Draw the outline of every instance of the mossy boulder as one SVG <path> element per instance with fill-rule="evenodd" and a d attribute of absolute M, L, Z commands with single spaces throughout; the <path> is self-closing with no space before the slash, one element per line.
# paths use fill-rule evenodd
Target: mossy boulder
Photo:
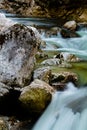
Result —
<path fill-rule="evenodd" d="M 39 80 L 40 79 L 35 79 L 30 85 L 25 87 L 26 88 L 22 88 L 22 91 L 20 96 L 19 99 L 20 100 L 22 105 L 25 109 L 31 113 L 42 113 L 43 111 L 50 102 L 52 97 L 52 94 L 54 91 L 52 87 L 43 81 Z"/>

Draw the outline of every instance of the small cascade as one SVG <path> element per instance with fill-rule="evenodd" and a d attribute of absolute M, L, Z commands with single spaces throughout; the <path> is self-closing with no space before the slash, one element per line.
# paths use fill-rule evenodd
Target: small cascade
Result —
<path fill-rule="evenodd" d="M 81 35 L 81 37 L 75 38 L 67 38 L 65 39 L 59 36 L 61 35 L 56 36 L 58 37 L 47 38 L 43 37 L 43 39 L 46 43 L 47 46 L 46 47 L 44 50 L 58 51 L 63 52 L 67 52 L 71 54 L 73 54 L 85 60 L 87 60 L 87 30 L 83 31 L 79 30 L 81 31 L 77 31 L 79 32 L 77 33 Z"/>
<path fill-rule="evenodd" d="M 34 127 L 33 130 L 87 130 L 87 87 L 78 89 L 74 87 L 75 86 L 70 83 L 69 82 L 67 89 L 63 92 L 56 92 L 53 96 L 52 102 L 51 103 L 48 107 L 44 113 L 38 121 Z"/>
<path fill-rule="evenodd" d="M 2 31 L 15 24 L 17 22 L 15 22 L 8 18 L 6 18 L 5 14 L 1 13 L 0 14 L 0 31 Z"/>

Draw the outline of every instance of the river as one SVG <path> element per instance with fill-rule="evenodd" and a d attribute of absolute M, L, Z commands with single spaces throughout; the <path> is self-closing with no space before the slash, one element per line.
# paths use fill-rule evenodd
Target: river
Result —
<path fill-rule="evenodd" d="M 79 89 L 75 88 L 72 84 L 67 85 L 69 86 L 67 90 L 64 92 L 57 92 L 53 97 L 53 99 L 51 103 L 39 121 L 34 128 L 34 130 L 87 130 L 87 124 L 86 126 L 87 116 L 87 105 L 86 101 L 87 95 L 87 89 L 85 88 Z M 46 42 L 46 48 L 43 50 L 46 51 L 55 52 L 59 51 L 68 52 L 74 54 L 80 58 L 84 60 L 84 62 L 74 63 L 72 63 L 73 67 L 72 69 L 64 68 L 58 68 L 56 67 L 52 70 L 57 71 L 62 71 L 66 70 L 75 72 L 78 74 L 79 78 L 79 86 L 82 86 L 87 84 L 87 61 L 86 63 L 87 57 L 87 29 L 86 28 L 79 30 L 77 33 L 81 35 L 81 37 L 79 38 L 75 38 L 65 39 L 60 36 L 60 34 L 55 35 L 57 36 L 45 37 L 45 35 L 41 35 L 42 39 Z M 8 18 L 16 22 L 24 24 L 28 26 L 31 25 L 31 26 L 35 26 L 39 28 L 45 28 L 49 30 L 52 27 L 58 27 L 62 25 L 64 21 L 60 24 L 60 23 L 61 22 L 56 19 L 37 18 L 16 16 L 16 15 L 8 13 L 2 10 L 0 12 L 3 12 L 6 16 Z M 75 123 L 76 121 L 77 123 L 77 124 Z M 56 49 L 55 47 L 56 45 Z M 72 85 L 72 89 L 71 87 Z M 83 101 L 84 99 L 84 103 Z M 50 115 L 49 113 L 50 111 Z"/>

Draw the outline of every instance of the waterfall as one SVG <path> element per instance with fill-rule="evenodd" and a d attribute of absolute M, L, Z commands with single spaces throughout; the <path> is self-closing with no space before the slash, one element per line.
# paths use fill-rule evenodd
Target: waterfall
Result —
<path fill-rule="evenodd" d="M 52 102 L 50 104 L 46 110 L 40 118 L 34 127 L 33 130 L 87 130 L 87 89 L 86 87 L 84 88 L 77 89 L 73 84 L 69 83 L 66 90 L 63 92 L 56 92 L 53 96 Z"/>

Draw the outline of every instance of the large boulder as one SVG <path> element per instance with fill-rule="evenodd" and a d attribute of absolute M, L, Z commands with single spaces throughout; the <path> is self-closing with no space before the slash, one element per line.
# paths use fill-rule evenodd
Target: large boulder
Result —
<path fill-rule="evenodd" d="M 38 46 L 39 46 L 37 42 L 38 42 L 34 32 L 31 28 L 29 28 L 24 25 L 19 24 L 15 24 L 6 30 L 1 32 L 0 35 L 0 82 L 4 82 L 3 83 L 15 86 L 20 86 L 22 87 L 29 83 L 29 82 L 31 79 L 34 66 L 35 62 L 35 55 L 37 51 Z"/>
<path fill-rule="evenodd" d="M 35 79 L 30 85 L 23 88 L 22 88 L 21 92 L 22 91 L 20 96 L 19 99 L 20 100 L 22 105 L 26 110 L 26 111 L 30 111 L 31 115 L 33 113 L 42 113 L 43 111 L 51 100 L 52 96 L 52 94 L 54 91 L 52 87 L 43 81 L 39 80 L 40 79 Z"/>

